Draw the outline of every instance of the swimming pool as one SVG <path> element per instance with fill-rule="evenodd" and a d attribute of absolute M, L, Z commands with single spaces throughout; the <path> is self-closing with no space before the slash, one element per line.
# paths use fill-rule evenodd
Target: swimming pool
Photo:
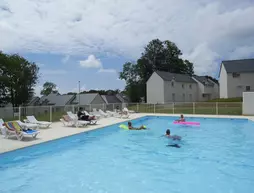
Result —
<path fill-rule="evenodd" d="M 128 131 L 117 128 L 119 124 L 89 132 L 76 135 L 7 153 L 0 154 L 0 193 L 7 193 L 47 193 L 84 193 L 160 193 L 188 193 L 192 192 L 199 193 L 249 193 L 254 190 L 254 123 L 244 119 L 214 119 L 190 118 L 191 121 L 197 121 L 201 122 L 201 127 L 193 127 L 173 125 L 172 121 L 176 118 L 149 116 L 133 121 L 134 127 L 144 123 L 151 130 L 144 131 Z M 171 133 L 182 136 L 181 148 L 167 147 L 166 145 L 171 142 L 161 136 L 167 128 L 171 128 Z"/>

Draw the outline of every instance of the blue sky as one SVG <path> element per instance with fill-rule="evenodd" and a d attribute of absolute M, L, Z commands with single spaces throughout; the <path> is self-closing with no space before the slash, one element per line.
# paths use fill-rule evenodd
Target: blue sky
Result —
<path fill-rule="evenodd" d="M 45 81 L 52 81 L 57 85 L 60 93 L 64 93 L 77 90 L 78 81 L 81 81 L 82 90 L 97 89 L 123 89 L 126 83 L 118 79 L 118 72 L 122 70 L 123 64 L 128 61 L 135 61 L 141 54 L 145 45 L 154 38 L 173 41 L 181 49 L 183 58 L 194 62 L 195 74 L 218 76 L 219 63 L 223 60 L 249 58 L 254 58 L 254 0 L 248 0 L 192 0 L 160 0 L 160 4 L 155 0 L 130 0 L 126 1 L 118 0 L 75 0 L 71 1 L 55 0 L 0 0 L 0 50 L 7 53 L 18 53 L 29 60 L 37 63 L 40 67 L 40 81 L 34 90 L 39 93 Z"/>
<path fill-rule="evenodd" d="M 124 89 L 125 82 L 119 79 L 119 73 L 122 69 L 122 64 L 130 59 L 124 57 L 114 56 L 109 57 L 107 56 L 99 55 L 97 59 L 95 55 L 82 56 L 75 56 L 54 54 L 42 53 L 24 53 L 23 56 L 29 60 L 35 62 L 40 68 L 40 74 L 39 85 L 42 85 L 45 81 L 50 81 L 56 84 L 61 93 L 71 92 L 77 92 L 78 86 L 78 81 L 80 81 L 81 90 L 100 89 Z M 86 64 L 90 67 L 82 66 L 79 61 L 88 62 L 84 64 Z M 89 61 L 88 58 L 93 58 Z M 100 66 L 96 66 L 97 63 Z"/>

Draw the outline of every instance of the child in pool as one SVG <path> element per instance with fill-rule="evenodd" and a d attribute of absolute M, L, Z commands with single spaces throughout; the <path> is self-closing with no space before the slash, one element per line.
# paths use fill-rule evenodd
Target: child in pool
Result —
<path fill-rule="evenodd" d="M 176 135 L 172 135 L 174 136 L 170 135 L 170 129 L 167 129 L 166 132 L 165 136 L 174 140 L 181 140 L 181 137 Z"/>
<path fill-rule="evenodd" d="M 166 132 L 165 136 L 174 140 L 181 140 L 181 137 L 176 135 L 172 136 L 171 134 L 170 136 L 170 129 L 167 129 Z M 172 147 L 179 148 L 181 147 L 177 144 L 168 144 L 167 146 Z"/>
<path fill-rule="evenodd" d="M 131 122 L 128 122 L 128 129 L 131 130 L 142 130 L 147 129 L 142 125 L 141 127 L 137 128 L 135 128 L 133 127 Z"/>
<path fill-rule="evenodd" d="M 185 122 L 185 119 L 183 115 L 181 113 L 180 119 L 179 119 L 175 121 L 181 122 Z"/>

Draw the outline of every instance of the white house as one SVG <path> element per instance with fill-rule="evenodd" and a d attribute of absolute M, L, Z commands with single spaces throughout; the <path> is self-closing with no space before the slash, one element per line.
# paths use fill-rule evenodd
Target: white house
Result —
<path fill-rule="evenodd" d="M 198 94 L 196 102 L 197 101 L 207 101 L 213 99 L 219 98 L 219 84 L 216 82 L 215 82 L 206 76 L 193 76 L 192 78 L 197 82 L 198 86 Z"/>
<path fill-rule="evenodd" d="M 254 59 L 244 59 L 242 60 L 241 60 L 222 61 L 220 69 L 219 81 L 220 85 L 220 98 L 229 98 L 242 97 L 242 92 L 254 91 Z"/>
<path fill-rule="evenodd" d="M 188 75 L 184 74 L 180 74 L 172 73 L 161 71 L 155 71 L 148 80 L 146 84 L 147 90 L 147 103 L 156 104 L 156 103 L 179 102 L 189 102 L 204 101 L 220 97 L 219 96 L 219 85 L 208 78 L 204 76 L 196 76 L 192 77 Z"/>

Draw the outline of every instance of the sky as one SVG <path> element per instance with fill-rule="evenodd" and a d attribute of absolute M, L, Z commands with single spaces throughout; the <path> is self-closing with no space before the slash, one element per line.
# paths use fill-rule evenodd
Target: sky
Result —
<path fill-rule="evenodd" d="M 35 90 L 38 95 L 45 81 L 50 81 L 56 84 L 61 93 L 78 92 L 78 81 L 80 81 L 81 90 L 100 89 L 124 89 L 125 82 L 118 78 L 124 62 L 133 61 L 140 57 L 145 45 L 153 39 L 169 40 L 175 43 L 183 53 L 182 57 L 194 63 L 195 74 L 202 75 L 208 74 L 217 78 L 219 66 L 222 60 L 254 58 L 254 0 L 165 0 L 86 0 L 0 0 L 0 50 L 6 53 L 17 53 L 29 60 L 36 63 L 40 68 L 40 78 Z"/>

